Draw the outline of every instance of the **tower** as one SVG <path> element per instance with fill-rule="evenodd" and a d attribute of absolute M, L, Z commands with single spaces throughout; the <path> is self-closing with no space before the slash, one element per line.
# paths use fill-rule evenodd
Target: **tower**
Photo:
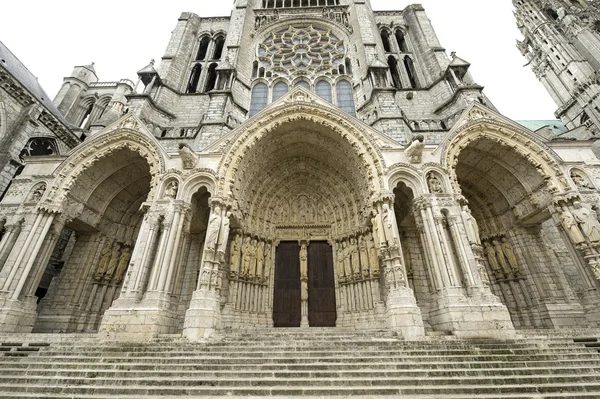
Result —
<path fill-rule="evenodd" d="M 524 40 L 517 43 L 518 47 L 527 59 L 534 72 L 557 104 L 558 108 L 554 115 L 563 121 L 568 128 L 574 129 L 580 126 L 585 126 L 597 132 L 600 127 L 600 84 L 598 71 L 600 67 L 600 13 L 598 1 L 567 0 L 513 0 L 518 27 L 524 36 Z"/>

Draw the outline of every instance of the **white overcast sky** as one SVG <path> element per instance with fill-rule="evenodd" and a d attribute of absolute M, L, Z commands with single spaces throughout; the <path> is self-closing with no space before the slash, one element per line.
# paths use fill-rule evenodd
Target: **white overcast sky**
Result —
<path fill-rule="evenodd" d="M 109 81 L 127 78 L 136 81 L 136 72 L 154 58 L 159 62 L 181 12 L 188 11 L 203 16 L 229 16 L 233 5 L 233 0 L 175 0 L 167 1 L 139 0 L 104 0 L 100 3 L 77 0 L 5 0 L 1 6 L 0 38 L 39 80 L 52 99 L 59 90 L 63 77 L 71 73 L 73 66 L 94 62 L 100 80 Z M 515 47 L 515 40 L 520 37 L 512 13 L 512 6 L 508 0 L 420 0 L 434 26 L 442 45 L 449 52 L 454 51 L 472 64 L 471 72 L 476 82 L 486 87 L 485 93 L 501 112 L 514 120 L 533 119 L 553 119 L 556 106 L 529 67 L 523 67 L 526 61 Z M 402 9 L 413 2 L 402 0 L 370 0 L 375 10 Z"/>

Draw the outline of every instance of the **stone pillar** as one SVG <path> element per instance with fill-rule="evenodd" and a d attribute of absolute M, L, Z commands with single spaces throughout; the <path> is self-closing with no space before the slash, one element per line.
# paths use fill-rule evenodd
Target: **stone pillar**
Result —
<path fill-rule="evenodd" d="M 225 254 L 229 232 L 229 220 L 230 214 L 218 199 L 211 200 L 211 213 L 208 224 L 197 288 L 192 297 L 189 308 L 186 313 L 183 334 L 187 338 L 192 341 L 197 341 L 210 337 L 215 331 L 221 327 L 221 317 L 220 302 L 221 286 L 223 277 L 219 265 L 226 260 L 219 254 Z"/>
<path fill-rule="evenodd" d="M 173 310 L 170 291 L 173 286 L 173 280 L 177 273 L 178 261 L 182 247 L 180 243 L 189 225 L 188 221 L 190 205 L 180 200 L 166 198 L 149 209 L 144 218 L 128 268 L 120 296 L 105 313 L 99 331 L 106 336 L 117 334 L 120 339 L 138 341 L 161 334 L 174 332 L 177 322 L 177 314 Z"/>
<path fill-rule="evenodd" d="M 407 339 L 417 339 L 424 336 L 424 327 L 421 312 L 417 305 L 415 296 L 406 279 L 406 273 L 393 204 L 393 195 L 383 198 L 374 204 L 375 209 L 372 221 L 374 228 L 373 235 L 379 250 L 380 257 L 383 261 L 383 273 L 387 290 L 386 313 L 388 326 L 403 337 Z"/>
<path fill-rule="evenodd" d="M 585 289 L 582 305 L 588 319 L 596 323 L 600 323 L 600 312 L 598 308 L 598 281 L 600 281 L 600 224 L 594 214 L 586 204 L 582 204 L 579 197 L 567 197 L 557 196 L 554 200 L 554 217 L 572 245 L 566 245 L 574 250 L 579 257 L 575 256 L 574 261 L 579 270 Z M 592 281 L 592 276 L 597 282 Z"/>
<path fill-rule="evenodd" d="M 29 219 L 29 224 L 26 220 L 20 228 L 12 233 L 18 237 L 7 237 L 3 250 L 10 251 L 4 264 L 0 278 L 0 332 L 31 332 L 37 316 L 36 310 L 37 306 L 35 291 L 49 260 L 57 235 L 49 235 L 51 227 L 60 232 L 65 224 L 64 218 L 59 218 L 55 221 L 58 212 L 52 209 L 40 208 Z M 12 248 L 9 248 L 12 241 Z"/>
<path fill-rule="evenodd" d="M 458 198 L 450 194 L 437 193 L 422 196 L 414 201 L 415 216 L 422 230 L 421 235 L 425 247 L 427 263 L 437 287 L 430 316 L 430 322 L 434 330 L 449 331 L 456 335 L 464 337 L 505 337 L 514 335 L 514 327 L 507 309 L 491 291 L 486 282 L 484 266 L 473 249 L 473 245 L 478 246 L 472 230 L 467 232 L 467 228 L 475 228 L 465 224 Z"/>
<path fill-rule="evenodd" d="M 309 327 L 308 314 L 308 257 L 307 246 L 309 245 L 309 241 L 304 240 L 299 241 L 300 249 L 299 257 L 300 269 L 301 291 L 301 327 Z"/>

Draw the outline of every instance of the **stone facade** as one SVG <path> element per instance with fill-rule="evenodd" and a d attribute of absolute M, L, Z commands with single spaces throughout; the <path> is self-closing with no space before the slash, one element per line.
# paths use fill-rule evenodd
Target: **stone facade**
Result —
<path fill-rule="evenodd" d="M 598 220 L 600 165 L 589 136 L 561 138 L 533 132 L 499 114 L 469 75 L 469 63 L 454 55 L 446 56 L 422 7 L 414 4 L 401 11 L 373 12 L 367 0 L 237 0 L 229 18 L 202 18 L 192 13 L 181 14 L 158 70 L 153 62 L 139 71 L 139 82 L 99 82 L 92 65 L 76 67 L 55 99 L 57 113 L 80 143 L 41 157 L 31 156 L 0 202 L 4 231 L 0 244 L 0 332 L 95 332 L 136 341 L 165 333 L 181 333 L 191 340 L 202 339 L 221 329 L 248 329 L 288 325 L 345 327 L 359 330 L 386 329 L 408 338 L 419 338 L 428 330 L 450 332 L 461 337 L 513 337 L 515 329 L 598 326 L 598 281 L 600 277 L 600 224 Z M 10 105 L 8 91 L 2 91 L 0 111 Z M 0 118 L 0 132 L 7 130 L 6 118 Z"/>

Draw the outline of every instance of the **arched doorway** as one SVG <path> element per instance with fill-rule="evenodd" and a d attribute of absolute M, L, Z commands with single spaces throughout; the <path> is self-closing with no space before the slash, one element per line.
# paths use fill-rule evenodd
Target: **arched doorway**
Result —
<path fill-rule="evenodd" d="M 336 126 L 320 115 L 309 114 L 309 110 L 293 110 L 288 108 L 275 117 L 278 121 L 253 138 L 232 147 L 234 151 L 224 162 L 230 175 L 224 179 L 232 185 L 225 192 L 230 190 L 238 227 L 231 233 L 228 257 L 230 287 L 223 321 L 232 325 L 249 324 L 284 326 L 332 326 L 383 323 L 382 312 L 375 312 L 383 306 L 379 290 L 379 267 L 377 256 L 369 257 L 369 249 L 374 246 L 369 224 L 372 207 L 371 201 L 381 173 L 373 161 L 368 141 Z"/>
<path fill-rule="evenodd" d="M 517 142 L 491 135 L 478 135 L 455 146 L 462 148 L 456 157 L 454 172 L 459 186 L 466 199 L 463 208 L 463 218 L 474 227 L 470 241 L 474 244 L 474 251 L 485 260 L 492 290 L 508 308 L 514 325 L 518 328 L 552 328 L 584 322 L 584 310 L 576 295 L 581 286 L 581 281 L 591 281 L 579 257 L 575 254 L 558 223 L 552 194 L 556 191 L 552 177 L 545 174 L 549 167 L 550 157 L 539 148 L 527 149 Z"/>
<path fill-rule="evenodd" d="M 122 148 L 113 151 L 93 163 L 77 176 L 64 201 L 65 212 L 69 216 L 52 255 L 50 263 L 44 272 L 42 282 L 51 282 L 47 286 L 47 293 L 40 302 L 34 332 L 51 332 L 96 331 L 103 315 L 120 293 L 129 261 L 136 241 L 143 215 L 140 211 L 141 204 L 147 200 L 151 185 L 150 167 L 146 159 L 137 152 L 127 148 Z"/>

